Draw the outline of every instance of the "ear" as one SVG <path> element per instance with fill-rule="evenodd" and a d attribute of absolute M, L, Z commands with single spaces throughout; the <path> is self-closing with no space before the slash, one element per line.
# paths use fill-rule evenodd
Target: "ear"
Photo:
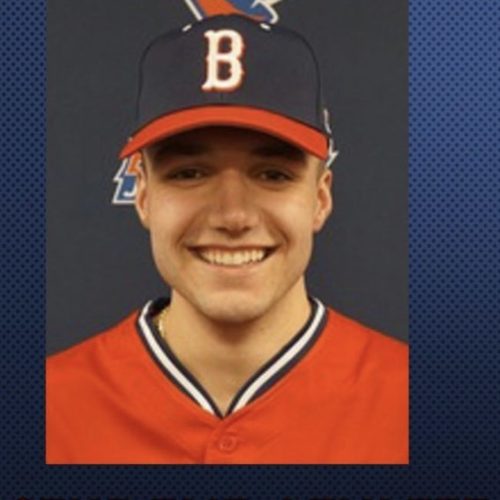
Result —
<path fill-rule="evenodd" d="M 322 228 L 327 219 L 333 210 L 333 197 L 332 193 L 333 177 L 333 172 L 326 167 L 325 170 L 321 173 L 317 183 L 317 204 L 314 216 L 313 226 L 314 232 L 319 232 Z"/>
<path fill-rule="evenodd" d="M 147 170 L 145 154 L 141 152 L 141 163 L 136 172 L 136 184 L 135 207 L 137 213 L 140 221 L 145 228 L 149 229 L 148 182 Z"/>

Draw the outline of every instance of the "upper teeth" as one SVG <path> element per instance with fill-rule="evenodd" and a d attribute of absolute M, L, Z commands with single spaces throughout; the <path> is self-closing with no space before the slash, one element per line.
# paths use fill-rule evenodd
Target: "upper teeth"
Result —
<path fill-rule="evenodd" d="M 261 249 L 244 250 L 234 251 L 204 249 L 199 251 L 200 256 L 209 263 L 230 266 L 235 266 L 247 264 L 253 262 L 258 262 L 264 259 L 265 255 L 265 251 Z"/>

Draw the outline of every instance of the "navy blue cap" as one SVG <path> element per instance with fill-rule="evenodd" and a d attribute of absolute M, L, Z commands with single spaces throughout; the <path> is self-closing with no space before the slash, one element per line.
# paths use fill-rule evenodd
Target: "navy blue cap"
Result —
<path fill-rule="evenodd" d="M 146 49 L 140 62 L 140 83 L 137 105 L 136 128 L 119 156 L 124 158 L 164 138 L 199 127 L 215 125 L 243 127 L 270 134 L 286 141 L 326 161 L 333 151 L 333 140 L 322 95 L 319 68 L 311 47 L 300 35 L 286 28 L 259 23 L 239 15 L 222 15 L 208 18 L 156 38 Z"/>

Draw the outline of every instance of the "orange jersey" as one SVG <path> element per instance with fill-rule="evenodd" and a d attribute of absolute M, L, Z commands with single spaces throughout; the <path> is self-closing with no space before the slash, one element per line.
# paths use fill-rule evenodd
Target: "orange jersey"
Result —
<path fill-rule="evenodd" d="M 226 415 L 220 415 L 210 396 L 189 372 L 183 367 L 156 330 L 151 318 L 166 304 L 161 300 L 148 304 L 115 327 L 65 351 L 48 358 L 46 366 L 46 460 L 48 464 L 395 464 L 408 464 L 408 350 L 406 345 L 360 324 L 314 301 L 313 311 L 305 327 L 244 385 L 235 397 Z"/>

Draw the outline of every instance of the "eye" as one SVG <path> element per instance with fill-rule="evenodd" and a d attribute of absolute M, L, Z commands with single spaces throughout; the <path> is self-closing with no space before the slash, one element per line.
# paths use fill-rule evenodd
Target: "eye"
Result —
<path fill-rule="evenodd" d="M 293 176 L 287 171 L 283 169 L 275 168 L 267 168 L 258 172 L 258 178 L 262 180 L 272 182 L 276 182 L 276 183 L 289 181 L 293 180 Z"/>
<path fill-rule="evenodd" d="M 183 167 L 177 168 L 167 173 L 166 177 L 170 180 L 177 180 L 181 181 L 186 180 L 199 180 L 207 175 L 205 171 L 201 167 L 193 166 Z"/>

